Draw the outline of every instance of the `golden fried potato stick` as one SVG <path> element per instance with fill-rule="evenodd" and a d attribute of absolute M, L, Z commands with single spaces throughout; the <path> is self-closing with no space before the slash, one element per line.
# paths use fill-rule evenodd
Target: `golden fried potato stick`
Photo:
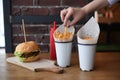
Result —
<path fill-rule="evenodd" d="M 93 39 L 91 38 L 93 37 L 85 36 L 87 37 L 82 37 L 82 39 L 87 40 Z"/>
<path fill-rule="evenodd" d="M 66 25 L 65 30 L 63 33 L 59 31 L 58 31 L 54 33 L 55 37 L 56 38 L 60 40 L 64 40 L 69 39 L 73 36 L 72 32 L 70 32 L 68 31 L 68 27 Z"/>

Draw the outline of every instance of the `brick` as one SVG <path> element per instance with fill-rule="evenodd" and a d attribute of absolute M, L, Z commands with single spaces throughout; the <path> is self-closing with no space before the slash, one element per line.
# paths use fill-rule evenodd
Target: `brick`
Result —
<path fill-rule="evenodd" d="M 48 32 L 48 27 L 40 26 L 42 27 L 26 27 L 26 34 L 47 34 Z"/>
<path fill-rule="evenodd" d="M 48 34 L 49 30 L 48 32 L 48 26 L 44 26 L 40 25 L 41 26 L 31 25 L 25 25 L 26 34 Z M 13 25 L 13 34 L 21 34 L 22 32 L 21 25 Z"/>
<path fill-rule="evenodd" d="M 48 8 L 31 8 L 23 7 L 21 10 L 21 14 L 24 15 L 48 15 L 49 13 Z"/>
<path fill-rule="evenodd" d="M 60 0 L 38 0 L 38 5 L 43 6 L 59 6 L 60 4 Z"/>
<path fill-rule="evenodd" d="M 21 34 L 23 32 L 20 26 L 21 25 L 12 25 L 12 30 L 13 34 Z"/>
<path fill-rule="evenodd" d="M 80 7 L 85 5 L 87 2 L 87 0 L 62 0 L 62 1 L 61 5 L 65 6 L 63 5 L 74 6 L 80 6 Z"/>
<path fill-rule="evenodd" d="M 39 43 L 39 45 L 41 52 L 49 52 L 49 45 L 40 45 Z"/>
<path fill-rule="evenodd" d="M 49 8 L 49 15 L 60 15 L 60 11 L 64 8 Z"/>
<path fill-rule="evenodd" d="M 13 43 L 18 44 L 24 42 L 24 36 L 13 36 Z M 26 36 L 27 41 L 35 41 L 35 40 L 34 36 Z"/>
<path fill-rule="evenodd" d="M 13 6 L 12 11 L 12 15 L 21 15 L 21 9 L 19 7 L 15 8 Z"/>
<path fill-rule="evenodd" d="M 50 41 L 49 36 L 50 35 L 37 35 L 36 37 L 38 42 L 42 43 L 40 42 L 45 43 L 49 43 L 49 39 Z"/>
<path fill-rule="evenodd" d="M 13 6 L 14 5 L 25 5 L 26 6 L 33 5 L 33 0 L 23 0 L 25 1 L 19 0 L 11 0 Z"/>

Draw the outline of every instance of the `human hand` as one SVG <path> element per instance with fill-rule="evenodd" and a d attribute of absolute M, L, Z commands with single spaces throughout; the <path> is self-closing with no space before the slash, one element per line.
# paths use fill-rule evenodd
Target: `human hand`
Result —
<path fill-rule="evenodd" d="M 64 9 L 62 10 L 60 14 L 61 19 L 64 25 L 67 26 L 71 26 L 75 24 L 80 20 L 86 15 L 84 9 L 80 8 L 68 7 L 70 8 Z M 67 22 L 69 21 L 70 17 L 74 18 L 73 19 L 68 25 Z"/>

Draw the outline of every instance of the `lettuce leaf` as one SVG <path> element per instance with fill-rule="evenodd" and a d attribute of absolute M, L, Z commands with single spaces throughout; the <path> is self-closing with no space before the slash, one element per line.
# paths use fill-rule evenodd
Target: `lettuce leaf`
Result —
<path fill-rule="evenodd" d="M 17 58 L 20 59 L 18 60 L 22 62 L 26 59 L 25 58 L 17 56 Z"/>
<path fill-rule="evenodd" d="M 23 54 L 20 52 L 15 51 L 14 54 L 15 56 L 19 56 L 19 57 Z"/>

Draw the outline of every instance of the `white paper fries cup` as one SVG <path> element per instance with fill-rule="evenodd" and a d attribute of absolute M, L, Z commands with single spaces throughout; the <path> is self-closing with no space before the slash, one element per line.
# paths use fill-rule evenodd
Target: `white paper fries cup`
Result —
<path fill-rule="evenodd" d="M 72 32 L 72 36 L 71 37 L 64 40 L 60 40 L 59 38 L 56 38 L 54 34 L 53 34 L 55 42 L 56 53 L 57 61 L 57 65 L 61 67 L 66 67 L 70 66 L 71 57 L 72 45 L 73 38 L 75 30 L 73 26 L 72 26 L 68 28 L 68 32 Z M 65 30 L 65 26 L 64 25 L 60 25 L 55 31 L 54 33 L 57 32 L 62 32 L 62 34 Z"/>
<path fill-rule="evenodd" d="M 65 30 L 65 26 L 63 24 L 59 26 L 55 31 L 53 35 L 55 41 L 60 42 L 68 42 L 73 40 L 73 38 L 75 30 L 74 26 L 72 26 L 68 28 L 68 32 L 72 32 L 73 35 L 69 38 L 64 40 L 60 40 L 59 38 L 55 38 L 55 34 L 54 36 L 55 32 L 57 33 L 58 32 L 62 32 L 62 34 Z"/>
<path fill-rule="evenodd" d="M 98 39 L 100 31 L 98 23 L 97 23 L 93 17 L 81 28 L 80 29 L 77 33 L 78 48 L 79 55 L 79 59 L 80 69 L 83 71 L 89 71 L 93 70 L 94 66 L 94 62 L 96 50 L 96 46 Z M 86 37 L 88 38 L 85 38 Z"/>
<path fill-rule="evenodd" d="M 66 67 L 70 66 L 71 56 L 72 44 L 71 40 L 70 42 L 55 42 L 56 49 L 57 61 L 57 65 L 61 67 Z"/>
<path fill-rule="evenodd" d="M 83 71 L 92 71 L 94 67 L 94 62 L 96 50 L 96 45 L 95 44 L 91 44 L 87 45 L 88 44 L 84 45 L 86 44 L 82 45 L 84 44 L 78 44 L 79 58 L 80 69 Z"/>

